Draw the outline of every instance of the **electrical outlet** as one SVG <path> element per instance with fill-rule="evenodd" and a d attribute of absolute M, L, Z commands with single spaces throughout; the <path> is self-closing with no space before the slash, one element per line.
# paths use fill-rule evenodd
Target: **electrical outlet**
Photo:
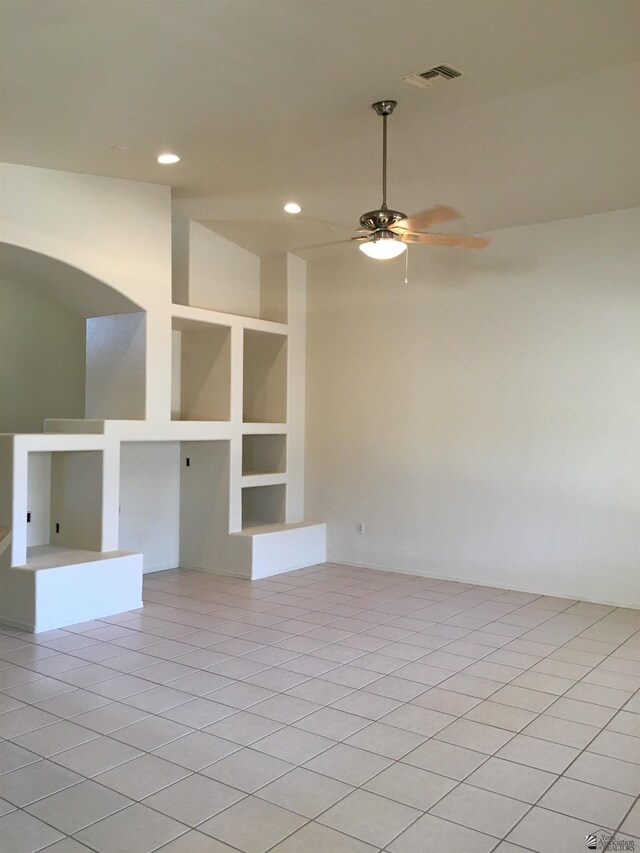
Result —
<path fill-rule="evenodd" d="M 27 511 L 27 523 L 31 523 L 31 512 L 29 511 Z"/>
<path fill-rule="evenodd" d="M 55 525 L 55 530 L 56 534 L 59 534 L 60 532 L 60 525 L 61 524 L 57 523 Z"/>
<path fill-rule="evenodd" d="M 365 530 L 365 526 L 364 522 L 357 522 L 356 526 L 356 530 L 357 534 L 364 534 Z"/>
<path fill-rule="evenodd" d="M 186 467 L 190 467 L 190 457 L 186 457 Z"/>

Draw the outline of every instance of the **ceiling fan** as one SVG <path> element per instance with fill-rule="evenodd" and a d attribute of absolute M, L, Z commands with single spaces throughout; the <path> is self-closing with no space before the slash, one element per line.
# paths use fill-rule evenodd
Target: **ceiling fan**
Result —
<path fill-rule="evenodd" d="M 424 229 L 459 218 L 460 214 L 450 207 L 440 206 L 425 210 L 410 216 L 387 206 L 387 120 L 398 104 L 393 100 L 383 100 L 372 104 L 372 108 L 383 120 L 382 204 L 379 209 L 364 213 L 360 218 L 360 231 L 364 233 L 341 242 L 357 242 L 362 252 L 375 259 L 389 259 L 397 256 L 406 250 L 408 244 L 425 244 L 475 249 L 483 249 L 490 241 L 485 238 L 431 232 Z"/>

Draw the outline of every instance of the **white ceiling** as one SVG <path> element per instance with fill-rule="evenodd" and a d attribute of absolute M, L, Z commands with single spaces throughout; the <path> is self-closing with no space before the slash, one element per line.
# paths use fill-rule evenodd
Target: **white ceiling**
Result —
<path fill-rule="evenodd" d="M 390 121 L 389 204 L 407 212 L 445 202 L 467 213 L 466 229 L 484 231 L 632 206 L 638 203 L 640 132 L 638 65 L 640 58 L 640 3 L 630 0 L 169 0 L 1 0 L 2 160 L 13 162 L 173 185 L 179 214 L 192 216 L 248 248 L 263 253 L 348 236 L 363 211 L 379 206 L 380 121 L 369 107 L 375 99 L 396 98 L 400 106 Z M 443 62 L 461 70 L 464 77 L 423 92 L 401 81 L 404 74 Z M 183 161 L 174 167 L 160 167 L 154 157 L 163 149 L 177 150 Z M 302 203 L 305 215 L 294 221 L 281 212 L 281 204 L 291 197 Z"/>

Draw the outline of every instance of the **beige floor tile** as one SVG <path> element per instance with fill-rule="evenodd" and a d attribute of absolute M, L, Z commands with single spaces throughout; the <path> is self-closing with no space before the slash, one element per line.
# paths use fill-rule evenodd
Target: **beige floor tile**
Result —
<path fill-rule="evenodd" d="M 598 829 L 606 829 L 606 827 L 597 827 L 592 822 L 581 820 L 537 807 L 534 807 L 511 832 L 506 840 L 515 844 L 540 853 L 548 853 L 559 850 L 563 853 L 583 853 L 586 848 L 585 841 L 586 835 L 592 833 Z"/>
<path fill-rule="evenodd" d="M 429 814 L 423 816 L 391 843 L 387 847 L 393 853 L 424 853 L 428 850 L 441 851 L 454 851 L 463 853 L 489 853 L 496 845 L 496 838 L 461 826 Z"/>
<path fill-rule="evenodd" d="M 513 737 L 513 732 L 476 722 L 463 718 L 459 718 L 445 728 L 440 731 L 434 736 L 436 740 L 441 740 L 449 743 L 489 754 L 493 754 Z"/>
<path fill-rule="evenodd" d="M 498 757 L 518 763 L 555 773 L 562 773 L 580 751 L 576 748 L 522 735 L 517 735 L 497 753 Z"/>
<path fill-rule="evenodd" d="M 38 708 L 28 706 L 23 708 L 19 708 L 0 715 L 0 737 L 10 739 L 35 730 L 44 726 L 59 722 L 59 718 Z"/>
<path fill-rule="evenodd" d="M 612 708 L 618 709 L 623 707 L 632 695 L 632 691 L 626 691 L 618 690 L 587 683 L 583 681 L 571 687 L 566 693 L 564 698 L 570 698 L 586 702 L 590 702 Z"/>
<path fill-rule="evenodd" d="M 376 853 L 377 848 L 332 829 L 315 822 L 307 824 L 272 849 L 269 853 L 339 853 Z"/>
<path fill-rule="evenodd" d="M 124 764 L 100 774 L 95 777 L 95 781 L 112 789 L 134 800 L 141 800 L 190 774 L 183 768 L 154 756 L 148 755 L 143 755 Z"/>
<path fill-rule="evenodd" d="M 287 695 L 308 700 L 322 706 L 329 705 L 353 694 L 353 689 L 342 685 L 333 683 L 320 678 L 313 678 L 307 680 L 300 684 L 287 690 Z"/>
<path fill-rule="evenodd" d="M 521 687 L 537 691 L 544 692 L 558 696 L 563 694 L 574 685 L 576 679 L 569 679 L 530 670 L 520 675 L 511 682 L 513 686 Z"/>
<path fill-rule="evenodd" d="M 86 777 L 92 777 L 100 773 L 122 764 L 141 755 L 140 751 L 128 745 L 115 741 L 108 737 L 100 737 L 87 743 L 56 754 L 55 762 Z"/>
<path fill-rule="evenodd" d="M 524 735 L 543 739 L 583 749 L 598 733 L 598 728 L 552 716 L 542 714 L 522 731 Z"/>
<path fill-rule="evenodd" d="M 487 760 L 487 755 L 451 744 L 431 739 L 404 757 L 403 762 L 453 779 L 462 780 Z"/>
<path fill-rule="evenodd" d="M 636 737 L 640 737 L 640 714 L 630 712 L 623 710 L 618 713 L 609 723 L 606 728 L 608 730 Z"/>
<path fill-rule="evenodd" d="M 40 755 L 47 757 L 92 740 L 98 737 L 97 733 L 68 721 L 64 720 L 49 726 L 33 731 L 15 738 L 14 743 Z"/>
<path fill-rule="evenodd" d="M 11 772 L 2 777 L 2 797 L 14 805 L 22 807 L 71 786 L 83 780 L 79 775 L 44 758 L 41 762 L 34 763 Z"/>
<path fill-rule="evenodd" d="M 640 790 L 640 765 L 587 751 L 580 754 L 565 772 L 566 776 L 633 796 L 637 795 Z"/>
<path fill-rule="evenodd" d="M 204 769 L 202 774 L 247 793 L 252 793 L 292 769 L 294 765 L 275 757 L 247 748 L 243 748 Z"/>
<path fill-rule="evenodd" d="M 489 791 L 468 785 L 463 783 L 437 803 L 430 811 L 430 813 L 453 822 L 498 838 L 504 837 L 515 824 L 529 809 L 529 804 Z"/>
<path fill-rule="evenodd" d="M 229 846 L 219 841 L 196 830 L 192 830 L 179 837 L 158 849 L 157 853 L 237 853 L 237 849 Z"/>
<path fill-rule="evenodd" d="M 7 773 L 41 760 L 41 756 L 13 743 L 9 741 L 0 742 L 0 774 Z"/>
<path fill-rule="evenodd" d="M 628 834 L 636 838 L 640 838 L 640 802 L 637 801 L 623 822 L 620 828 L 621 832 Z"/>
<path fill-rule="evenodd" d="M 169 786 L 145 799 L 144 804 L 189 826 L 194 827 L 245 797 L 244 793 L 221 783 L 198 774 L 194 774 Z"/>
<path fill-rule="evenodd" d="M 640 739 L 616 732 L 602 731 L 587 747 L 588 751 L 635 763 L 640 765 Z"/>
<path fill-rule="evenodd" d="M 536 718 L 536 712 L 530 711 L 496 702 L 485 700 L 467 712 L 463 717 L 466 719 L 515 732 L 520 731 Z"/>
<path fill-rule="evenodd" d="M 530 803 L 535 803 L 539 798 L 558 778 L 556 774 L 504 760 L 499 758 L 492 757 L 471 774 L 466 780 L 467 784 L 472 785 Z"/>
<path fill-rule="evenodd" d="M 246 711 L 237 711 L 205 728 L 205 732 L 235 743 L 247 746 L 264 737 L 282 728 L 283 724 L 254 714 Z"/>
<path fill-rule="evenodd" d="M 545 808 L 605 826 L 617 827 L 633 803 L 633 797 L 573 779 L 562 778 L 557 781 L 541 799 L 537 805 Z"/>
<path fill-rule="evenodd" d="M 411 704 L 406 704 L 390 712 L 378 721 L 383 724 L 392 726 L 427 737 L 435 734 L 455 720 L 455 716 L 424 708 Z"/>
<path fill-rule="evenodd" d="M 365 791 L 357 790 L 318 817 L 319 822 L 366 842 L 381 847 L 385 846 L 416 819 L 421 815 L 420 811 Z"/>
<path fill-rule="evenodd" d="M 377 720 L 394 709 L 400 707 L 401 703 L 397 700 L 371 693 L 365 690 L 356 690 L 354 691 L 349 691 L 348 694 L 331 703 L 331 707 L 372 720 Z"/>
<path fill-rule="evenodd" d="M 169 686 L 157 686 L 128 698 L 126 704 L 128 705 L 150 713 L 157 714 L 192 700 L 194 695 L 173 688 Z"/>
<path fill-rule="evenodd" d="M 317 711 L 295 723 L 295 727 L 338 741 L 344 740 L 369 724 L 367 719 L 333 708 L 323 708 Z"/>
<path fill-rule="evenodd" d="M 358 747 L 391 759 L 399 759 L 406 755 L 413 750 L 425 740 L 425 736 L 411 732 L 375 721 L 345 741 L 348 745 Z"/>
<path fill-rule="evenodd" d="M 411 704 L 419 707 L 426 708 L 446 714 L 454 716 L 461 716 L 481 702 L 481 699 L 437 687 L 433 687 L 412 701 Z"/>
<path fill-rule="evenodd" d="M 247 797 L 199 826 L 199 830 L 221 841 L 232 845 L 245 853 L 263 853 L 306 823 L 306 819 L 270 803 L 255 797 Z"/>
<path fill-rule="evenodd" d="M 396 762 L 364 785 L 364 789 L 412 807 L 426 811 L 457 785 L 453 780 L 401 762 Z"/>
<path fill-rule="evenodd" d="M 309 769 L 354 786 L 359 786 L 390 765 L 391 760 L 375 753 L 339 743 L 307 762 L 304 766 Z"/>
<path fill-rule="evenodd" d="M 0 836 L 3 848 L 8 853 L 32 853 L 46 847 L 63 838 L 62 834 L 56 830 L 24 812 L 17 810 L 0 818 Z"/>
<path fill-rule="evenodd" d="M 192 728 L 156 716 L 147 718 L 111 733 L 111 737 L 119 741 L 140 749 L 144 751 L 151 751 L 167 743 L 192 732 Z"/>
<path fill-rule="evenodd" d="M 339 781 L 303 768 L 296 768 L 258 791 L 256 796 L 306 817 L 313 818 L 353 791 L 353 787 Z"/>
<path fill-rule="evenodd" d="M 42 710 L 64 718 L 69 718 L 79 714 L 107 704 L 109 700 L 102 696 L 97 695 L 89 691 L 79 689 L 50 698 L 38 703 L 38 707 Z"/>
<path fill-rule="evenodd" d="M 255 742 L 253 748 L 259 751 L 294 764 L 301 764 L 305 762 L 334 745 L 335 741 L 325 737 L 290 726 L 287 726 Z"/>
<path fill-rule="evenodd" d="M 555 702 L 555 695 L 510 684 L 503 687 L 491 696 L 491 702 L 500 703 L 530 711 L 540 713 Z"/>
<path fill-rule="evenodd" d="M 560 697 L 551 705 L 545 711 L 546 715 L 557 717 L 579 723 L 592 726 L 601 727 L 605 726 L 614 715 L 616 710 L 604 706 L 564 697 Z"/>
<path fill-rule="evenodd" d="M 442 682 L 439 685 L 441 689 L 458 693 L 480 699 L 486 699 L 502 687 L 502 682 L 491 680 L 468 674 L 463 672 L 456 674 Z"/>
<path fill-rule="evenodd" d="M 103 706 L 78 715 L 73 718 L 74 723 L 101 734 L 108 734 L 147 717 L 148 712 L 119 702 L 112 702 Z"/>
<path fill-rule="evenodd" d="M 206 733 L 197 731 L 164 745 L 153 751 L 154 755 L 193 771 L 200 770 L 220 759 L 240 749 L 240 745 Z"/>
<path fill-rule="evenodd" d="M 286 724 L 290 724 L 308 715 L 317 710 L 322 706 L 306 700 L 283 694 L 277 694 L 252 706 L 251 713 Z"/>
<path fill-rule="evenodd" d="M 186 832 L 187 827 L 140 804 L 136 804 L 106 818 L 79 832 L 75 838 L 99 853 L 123 853 L 123 851 L 135 851 L 135 853 L 150 853 L 162 845 Z"/>
<path fill-rule="evenodd" d="M 66 834 L 72 834 L 132 804 L 131 800 L 126 797 L 92 781 L 83 781 L 78 784 L 43 799 L 25 808 L 29 813 Z"/>

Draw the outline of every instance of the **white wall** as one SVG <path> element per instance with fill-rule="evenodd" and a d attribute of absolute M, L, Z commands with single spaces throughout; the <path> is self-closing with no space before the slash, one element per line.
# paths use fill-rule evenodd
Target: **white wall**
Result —
<path fill-rule="evenodd" d="M 85 357 L 85 321 L 66 307 L 24 282 L 3 279 L 0 283 L 0 432 L 42 432 L 46 417 L 78 418 L 84 415 Z"/>
<path fill-rule="evenodd" d="M 147 313 L 145 349 L 146 353 L 146 415 L 151 421 L 166 418 L 170 410 L 170 384 L 165 380 L 171 369 L 171 328 L 167 321 L 171 299 L 171 240 L 170 187 L 7 164 L 0 164 L 0 240 L 12 245 L 25 248 L 63 262 L 96 278 L 125 295 Z"/>
<path fill-rule="evenodd" d="M 136 442 L 122 444 L 120 454 L 120 531 L 119 546 L 121 550 L 144 553 L 144 572 L 178 567 L 179 562 L 180 469 L 180 442 Z"/>
<path fill-rule="evenodd" d="M 404 260 L 376 264 L 355 250 L 350 256 L 311 264 L 308 293 L 307 448 L 306 516 L 328 519 L 328 559 L 604 602 L 640 605 L 640 571 L 638 556 L 638 291 L 640 210 L 627 210 L 497 232 L 483 254 L 417 247 L 409 250 L 410 285 L 404 287 Z M 356 522 L 365 521 L 365 535 L 356 534 Z"/>
<path fill-rule="evenodd" d="M 145 312 L 136 313 L 89 318 L 86 322 L 86 418 L 135 419 L 145 419 Z"/>
<path fill-rule="evenodd" d="M 189 232 L 188 279 L 188 305 L 260 318 L 260 257 L 227 240 L 196 222 L 190 222 Z"/>

